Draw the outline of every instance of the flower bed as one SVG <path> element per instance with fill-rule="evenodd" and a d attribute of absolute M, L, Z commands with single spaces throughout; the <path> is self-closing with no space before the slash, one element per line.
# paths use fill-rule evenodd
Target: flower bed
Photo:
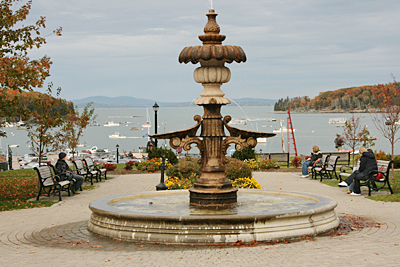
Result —
<path fill-rule="evenodd" d="M 268 159 L 262 159 L 254 160 L 256 159 L 252 159 L 250 160 L 245 160 L 245 162 L 249 165 L 252 170 L 264 170 L 275 169 L 279 169 L 280 167 L 278 163 L 272 160 Z"/>

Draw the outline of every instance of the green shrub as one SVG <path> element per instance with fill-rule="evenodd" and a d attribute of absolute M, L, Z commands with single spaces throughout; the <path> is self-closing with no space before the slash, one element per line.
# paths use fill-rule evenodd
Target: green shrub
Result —
<path fill-rule="evenodd" d="M 171 149 L 159 148 L 154 148 L 153 150 L 149 152 L 148 157 L 149 155 L 149 159 L 158 158 L 162 158 L 163 154 L 165 156 L 169 163 L 174 164 L 178 163 L 178 159 L 175 154 Z"/>
<path fill-rule="evenodd" d="M 381 150 L 378 153 L 375 149 L 374 154 L 377 160 L 381 160 L 390 161 L 391 159 L 391 155 L 387 153 L 386 153 Z M 395 155 L 394 158 L 394 167 L 395 169 L 400 168 L 400 155 Z"/>
<path fill-rule="evenodd" d="M 376 151 L 375 149 L 374 154 L 377 160 L 381 160 L 390 161 L 391 159 L 391 155 L 386 153 L 385 152 L 381 150 L 378 153 L 377 150 Z"/>
<path fill-rule="evenodd" d="M 172 177 L 176 177 L 180 179 L 186 179 L 190 177 L 194 174 L 198 177 L 200 177 L 201 173 L 199 170 L 201 166 L 197 163 L 197 159 L 194 159 L 190 157 L 184 157 L 186 158 L 180 160 L 178 163 L 171 167 L 167 169 L 167 176 Z"/>
<path fill-rule="evenodd" d="M 256 159 L 255 158 L 255 152 L 254 148 L 250 148 L 244 147 L 242 151 L 236 151 L 233 153 L 232 158 L 235 158 L 243 161 L 244 160 Z"/>
<path fill-rule="evenodd" d="M 251 177 L 252 175 L 252 171 L 249 165 L 246 163 L 242 161 L 237 159 L 231 158 L 227 164 L 226 165 L 226 169 L 225 173 L 226 177 L 232 181 L 233 181 L 238 178 L 243 177 Z"/>
<path fill-rule="evenodd" d="M 395 157 L 394 155 L 394 168 L 400 168 L 400 155 L 396 155 Z"/>

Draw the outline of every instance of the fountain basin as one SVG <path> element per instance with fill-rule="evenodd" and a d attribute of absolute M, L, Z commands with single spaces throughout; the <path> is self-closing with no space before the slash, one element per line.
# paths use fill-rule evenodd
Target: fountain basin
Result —
<path fill-rule="evenodd" d="M 197 244 L 230 243 L 240 240 L 244 242 L 278 240 L 289 239 L 308 235 L 312 236 L 338 228 L 339 220 L 334 209 L 337 205 L 336 200 L 328 197 L 302 193 L 290 192 L 279 192 L 249 189 L 238 191 L 238 204 L 228 208 L 209 209 L 190 207 L 188 190 L 159 191 L 106 197 L 92 202 L 89 206 L 92 212 L 88 227 L 89 231 L 109 237 L 133 241 L 143 241 L 165 243 Z"/>

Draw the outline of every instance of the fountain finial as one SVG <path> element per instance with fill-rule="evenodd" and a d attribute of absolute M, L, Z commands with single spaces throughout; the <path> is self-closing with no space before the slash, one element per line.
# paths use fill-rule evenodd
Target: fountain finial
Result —
<path fill-rule="evenodd" d="M 200 35 L 199 38 L 203 43 L 203 45 L 208 44 L 222 44 L 226 37 L 225 35 L 220 35 L 220 28 L 216 21 L 216 16 L 219 14 L 215 13 L 214 9 L 210 9 L 208 14 L 206 14 L 208 18 L 207 24 L 205 25 L 204 30 L 205 35 Z"/>

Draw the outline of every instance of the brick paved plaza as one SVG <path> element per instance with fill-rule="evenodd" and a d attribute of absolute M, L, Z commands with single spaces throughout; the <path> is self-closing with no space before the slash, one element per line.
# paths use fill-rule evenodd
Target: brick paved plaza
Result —
<path fill-rule="evenodd" d="M 91 201 L 108 196 L 137 192 L 154 191 L 159 181 L 160 174 L 147 174 L 125 175 L 98 184 L 96 190 L 84 191 L 74 197 L 63 197 L 63 202 L 52 207 L 0 212 L 0 266 L 7 266 L 352 266 L 400 266 L 400 203 L 376 202 L 365 198 L 367 192 L 363 191 L 361 196 L 350 196 L 345 193 L 346 189 L 327 186 L 318 181 L 300 178 L 298 173 L 256 172 L 252 175 L 259 181 L 263 189 L 313 193 L 332 197 L 338 201 L 337 212 L 339 216 L 350 215 L 361 216 L 379 223 L 378 226 L 366 227 L 346 235 L 317 237 L 313 239 L 290 243 L 262 244 L 253 247 L 168 245 L 126 242 L 98 236 L 90 233 L 86 230 L 87 222 L 91 214 L 88 206 Z"/>

